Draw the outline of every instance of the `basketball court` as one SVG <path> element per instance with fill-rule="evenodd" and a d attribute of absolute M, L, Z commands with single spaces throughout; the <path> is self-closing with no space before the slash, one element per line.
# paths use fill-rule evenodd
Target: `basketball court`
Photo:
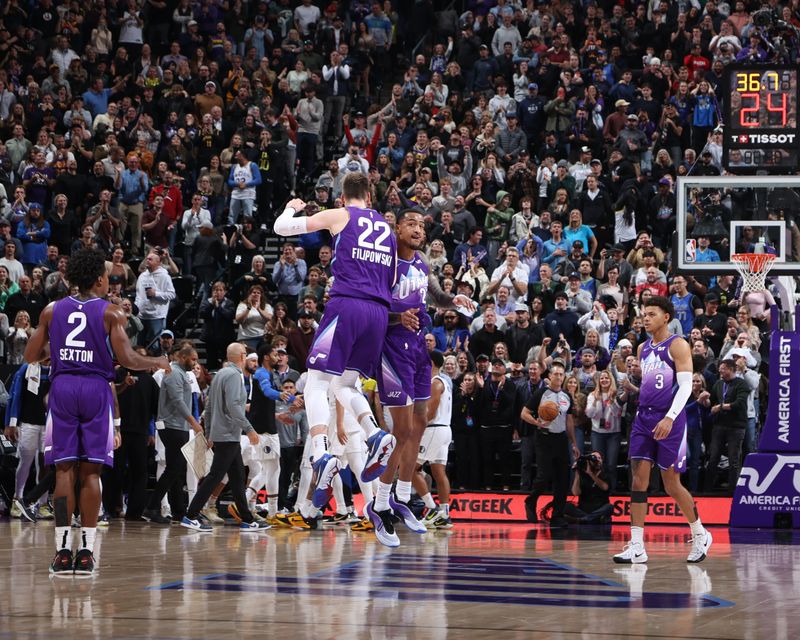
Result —
<path fill-rule="evenodd" d="M 710 557 L 700 565 L 686 565 L 688 526 L 652 526 L 646 529 L 649 564 L 621 567 L 610 560 L 627 539 L 627 526 L 578 528 L 553 532 L 541 525 L 464 523 L 449 531 L 417 536 L 401 529 L 402 547 L 389 551 L 372 536 L 334 528 L 313 532 L 274 530 L 260 534 L 243 534 L 233 527 L 219 527 L 211 534 L 192 533 L 181 528 L 117 523 L 97 535 L 98 574 L 90 579 L 50 578 L 47 570 L 52 554 L 53 527 L 50 523 L 27 524 L 5 519 L 0 524 L 0 563 L 6 568 L 1 577 L 0 637 L 169 638 L 275 637 L 310 638 L 691 638 L 796 638 L 800 601 L 798 533 L 712 528 L 715 541 Z"/>

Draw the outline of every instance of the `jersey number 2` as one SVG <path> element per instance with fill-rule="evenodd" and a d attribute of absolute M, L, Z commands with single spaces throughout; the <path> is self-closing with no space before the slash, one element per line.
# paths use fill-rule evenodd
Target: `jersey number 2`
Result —
<path fill-rule="evenodd" d="M 391 248 L 383 243 L 391 233 L 391 229 L 387 223 L 382 221 L 376 221 L 373 223 L 369 218 L 359 218 L 358 223 L 358 227 L 365 227 L 364 231 L 361 232 L 358 239 L 358 245 L 364 248 L 386 253 L 391 252 Z M 367 238 L 374 233 L 379 234 L 373 242 Z"/>
<path fill-rule="evenodd" d="M 70 325 L 78 325 L 66 335 L 65 345 L 69 347 L 80 348 L 85 348 L 86 344 L 85 341 L 76 339 L 79 334 L 86 328 L 87 322 L 87 318 L 85 314 L 81 312 L 73 312 L 68 317 L 66 322 Z"/>

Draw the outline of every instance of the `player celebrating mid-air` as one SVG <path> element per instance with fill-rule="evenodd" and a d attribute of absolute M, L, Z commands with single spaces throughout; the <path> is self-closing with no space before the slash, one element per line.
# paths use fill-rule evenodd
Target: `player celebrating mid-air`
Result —
<path fill-rule="evenodd" d="M 80 291 L 77 296 L 69 296 L 47 306 L 41 314 L 38 327 L 26 346 L 25 359 L 30 365 L 48 358 L 47 344 L 49 339 L 50 374 L 51 382 L 45 440 L 45 462 L 56 465 L 56 484 L 53 498 L 55 517 L 56 554 L 50 568 L 51 573 L 89 575 L 94 571 L 93 548 L 101 499 L 100 474 L 103 464 L 113 466 L 113 450 L 119 443 L 118 422 L 112 422 L 114 400 L 110 384 L 115 379 L 114 354 L 123 366 L 131 370 L 170 369 L 167 358 L 145 357 L 134 351 L 125 332 L 127 318 L 121 308 L 105 300 L 109 287 L 104 253 L 86 248 L 71 255 L 65 278 Z M 75 488 L 77 478 L 81 481 L 79 502 L 81 518 L 80 547 L 74 557 L 69 540 L 71 517 L 76 503 Z"/>
<path fill-rule="evenodd" d="M 328 427 L 330 412 L 327 394 L 330 387 L 341 404 L 351 409 L 365 432 L 369 449 L 367 468 L 382 469 L 394 449 L 394 436 L 379 429 L 366 398 L 355 388 L 359 374 L 374 378 L 386 332 L 389 310 L 396 273 L 396 243 L 391 228 L 379 213 L 370 208 L 369 179 L 363 174 L 351 173 L 344 178 L 342 188 L 345 207 L 325 210 L 310 217 L 294 217 L 295 212 L 303 210 L 306 205 L 301 199 L 293 199 L 275 222 L 274 231 L 288 237 L 327 229 L 335 238 L 335 258 L 332 264 L 334 283 L 307 360 L 308 375 L 305 387 L 305 404 L 310 433 L 315 481 L 312 505 L 304 504 L 298 516 L 307 521 L 331 499 L 333 479 L 340 470 L 339 460 L 328 453 Z"/>
<path fill-rule="evenodd" d="M 365 505 L 365 512 L 374 526 L 378 540 L 388 546 L 399 546 L 399 540 L 393 526 L 392 511 L 412 532 L 425 533 L 426 526 L 419 523 L 408 505 L 421 437 L 428 421 L 427 402 L 431 395 L 431 363 L 425 341 L 425 324 L 430 322 L 425 310 L 427 296 L 440 308 L 454 308 L 457 304 L 474 311 L 476 305 L 463 294 L 453 297 L 442 291 L 419 251 L 425 243 L 425 235 L 423 214 L 415 209 L 406 209 L 397 214 L 396 228 L 397 244 L 397 280 L 392 291 L 391 314 L 382 356 L 378 381 L 382 405 L 390 407 L 396 446 L 380 478 L 374 503 Z M 395 494 L 391 496 L 391 485 L 399 469 Z M 361 476 L 369 479 L 369 465 Z"/>
<path fill-rule="evenodd" d="M 660 469 L 665 490 L 677 503 L 689 522 L 692 534 L 692 548 L 686 560 L 693 564 L 703 561 L 712 543 L 712 536 L 702 525 L 691 495 L 681 483 L 680 474 L 685 471 L 687 450 L 685 405 L 691 394 L 692 380 L 692 357 L 688 342 L 668 331 L 668 324 L 676 315 L 672 304 L 666 297 L 654 296 L 644 305 L 643 318 L 644 328 L 651 337 L 639 347 L 638 356 L 641 364 L 642 378 L 640 389 L 638 411 L 631 430 L 629 445 L 633 479 L 631 497 L 631 539 L 622 552 L 613 557 L 614 562 L 622 564 L 644 564 L 648 558 L 643 541 L 644 526 L 647 509 L 647 493 L 652 465 L 657 464 Z"/>

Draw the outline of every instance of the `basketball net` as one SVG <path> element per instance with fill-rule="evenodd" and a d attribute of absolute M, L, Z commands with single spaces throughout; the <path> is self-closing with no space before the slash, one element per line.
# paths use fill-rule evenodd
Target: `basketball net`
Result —
<path fill-rule="evenodd" d="M 744 253 L 740 254 L 732 254 L 731 259 L 743 280 L 742 292 L 758 291 L 762 291 L 767 288 L 765 283 L 766 277 L 771 269 L 776 259 L 776 255 L 764 253 Z"/>

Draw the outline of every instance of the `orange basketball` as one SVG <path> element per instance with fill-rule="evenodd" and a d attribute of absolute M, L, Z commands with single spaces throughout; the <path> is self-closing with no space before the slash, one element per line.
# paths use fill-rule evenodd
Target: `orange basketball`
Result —
<path fill-rule="evenodd" d="M 538 417 L 545 422 L 550 422 L 558 417 L 560 413 L 560 409 L 558 404 L 552 401 L 545 401 L 540 403 L 538 410 Z"/>

